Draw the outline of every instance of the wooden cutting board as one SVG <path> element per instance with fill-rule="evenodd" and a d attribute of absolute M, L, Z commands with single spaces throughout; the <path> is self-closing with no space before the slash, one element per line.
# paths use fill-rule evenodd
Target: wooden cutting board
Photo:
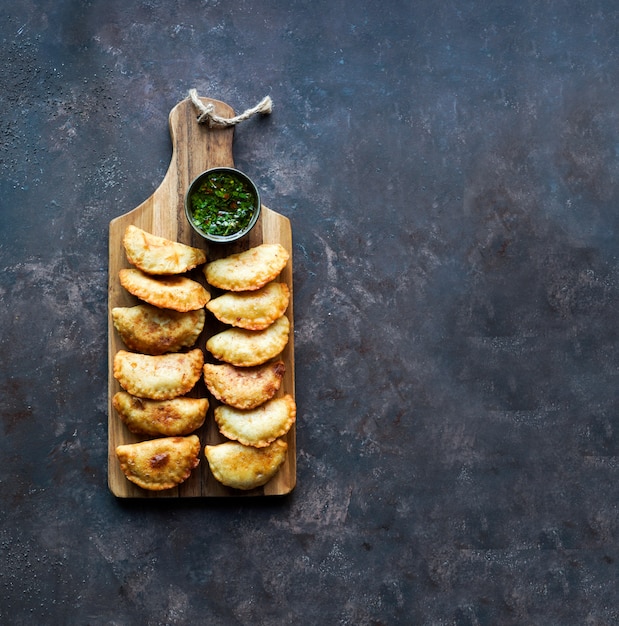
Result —
<path fill-rule="evenodd" d="M 113 374 L 113 358 L 117 351 L 126 348 L 112 323 L 111 309 L 116 306 L 132 306 L 140 302 L 123 289 L 118 280 L 119 269 L 131 266 L 126 259 L 122 239 L 127 225 L 132 224 L 153 234 L 205 249 L 209 261 L 264 243 L 279 243 L 289 251 L 290 260 L 278 279 L 286 283 L 293 295 L 292 266 L 292 236 L 290 220 L 262 205 L 260 219 L 247 237 L 234 244 L 210 244 L 197 235 L 188 224 L 184 212 L 184 195 L 191 181 L 204 170 L 218 166 L 234 166 L 232 150 L 234 127 L 211 127 L 197 122 L 197 112 L 192 102 L 187 98 L 173 108 L 168 118 L 173 147 L 172 159 L 164 179 L 153 195 L 131 211 L 111 221 L 109 229 L 108 340 L 108 482 L 111 493 L 120 498 L 169 498 L 263 496 L 288 494 L 294 487 L 296 482 L 296 437 L 294 425 L 287 435 L 288 449 L 287 460 L 275 477 L 263 487 L 247 492 L 227 488 L 213 478 L 203 453 L 205 445 L 226 441 L 218 431 L 212 413 L 216 402 L 208 393 L 202 379 L 189 395 L 209 398 L 210 406 L 205 424 L 197 433 L 201 442 L 200 464 L 187 481 L 176 488 L 159 492 L 143 490 L 127 480 L 120 467 L 114 451 L 117 445 L 136 442 L 146 438 L 131 434 L 112 407 L 112 396 L 121 389 Z M 293 296 L 287 314 L 291 324 L 290 340 L 281 356 L 287 368 L 278 395 L 291 394 L 294 398 L 294 353 Z M 215 360 L 205 349 L 206 339 L 224 328 L 207 310 L 207 322 L 196 345 L 204 351 L 206 362 Z M 223 102 L 202 98 L 204 104 L 212 103 L 218 116 L 229 118 L 235 115 L 233 109 Z M 188 275 L 206 286 L 202 272 L 195 270 Z M 218 295 L 217 289 L 207 287 L 214 298 Z"/>

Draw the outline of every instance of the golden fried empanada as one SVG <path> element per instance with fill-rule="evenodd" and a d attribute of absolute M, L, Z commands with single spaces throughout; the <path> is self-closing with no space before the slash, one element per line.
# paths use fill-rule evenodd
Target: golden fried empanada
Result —
<path fill-rule="evenodd" d="M 204 380 L 208 389 L 215 398 L 226 404 L 239 409 L 252 409 L 257 407 L 273 397 L 280 387 L 285 370 L 284 362 L 280 360 L 275 362 L 253 367 L 236 367 L 227 363 L 221 364 L 205 364 L 203 368 Z"/>
<path fill-rule="evenodd" d="M 168 400 L 150 400 L 133 396 L 126 392 L 122 391 L 116 393 L 113 397 L 112 402 L 122 421 L 126 424 L 129 431 L 136 434 L 156 436 L 179 436 L 188 435 L 200 427 L 204 423 L 209 404 L 207 398 L 199 398 L 181 397 Z"/>
<path fill-rule="evenodd" d="M 114 307 L 111 312 L 114 325 L 126 346 L 131 350 L 152 355 L 157 355 L 169 352 L 177 352 L 184 348 L 189 348 L 193 346 L 204 327 L 205 319 L 205 308 L 184 312 L 180 312 L 168 309 L 163 309 L 147 304 L 142 304 L 131 307 Z"/>
<path fill-rule="evenodd" d="M 236 442 L 228 442 L 217 445 L 205 445 L 205 455 L 208 461 L 210 469 L 217 481 L 229 487 L 244 490 L 252 489 L 266 484 L 277 472 L 286 460 L 287 444 L 284 440 L 278 439 L 268 446 L 263 448 L 248 447 Z"/>
<path fill-rule="evenodd" d="M 201 375 L 204 359 L 202 351 L 198 348 L 185 353 L 174 353 L 154 356 L 134 353 L 119 349 L 114 358 L 113 365 L 113 374 L 123 388 L 132 395 L 155 400 L 166 400 L 184 395 L 191 390 Z"/>
<path fill-rule="evenodd" d="M 288 306 L 290 297 L 290 290 L 285 283 L 272 282 L 257 290 L 240 292 L 230 292 L 209 301 L 206 308 L 213 313 L 218 320 L 230 325 L 251 330 L 263 330 L 284 314 Z"/>
<path fill-rule="evenodd" d="M 206 255 L 203 250 L 184 244 L 153 235 L 133 225 L 128 225 L 123 238 L 123 243 L 128 261 L 133 265 L 145 272 L 152 274 L 162 275 L 181 274 L 193 268 L 206 262 Z"/>
<path fill-rule="evenodd" d="M 252 410 L 241 410 L 226 405 L 222 405 L 215 408 L 214 415 L 220 431 L 226 438 L 235 440 L 245 445 L 256 447 L 265 447 L 278 438 L 286 434 L 296 419 L 296 404 L 291 395 L 288 394 L 280 398 L 274 398 Z"/>
<path fill-rule="evenodd" d="M 206 348 L 218 359 L 237 366 L 248 367 L 261 364 L 278 355 L 284 348 L 288 342 L 290 330 L 290 324 L 287 316 L 282 316 L 266 329 L 259 331 L 254 331 L 237 328 L 231 328 L 212 336 L 206 343 Z"/>
<path fill-rule="evenodd" d="M 207 282 L 213 286 L 227 291 L 240 291 L 255 290 L 260 288 L 277 277 L 286 265 L 289 258 L 289 253 L 280 243 L 275 244 L 263 244 L 209 263 L 205 266 L 204 271 Z"/>
<path fill-rule="evenodd" d="M 200 442 L 196 434 L 186 437 L 168 437 L 144 441 L 139 443 L 120 445 L 116 447 L 116 454 L 123 472 L 130 481 L 147 490 L 159 491 L 172 488 L 183 482 L 190 476 L 191 472 L 199 463 Z"/>
<path fill-rule="evenodd" d="M 210 299 L 210 294 L 201 284 L 185 276 L 166 276 L 160 277 L 152 276 L 134 268 L 129 269 L 125 268 L 119 271 L 120 284 L 133 295 L 148 303 L 161 308 L 165 308 L 183 312 L 203 308 Z"/>

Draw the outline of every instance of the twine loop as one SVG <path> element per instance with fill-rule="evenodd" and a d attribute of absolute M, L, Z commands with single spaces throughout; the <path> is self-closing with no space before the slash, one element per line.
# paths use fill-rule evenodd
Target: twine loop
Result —
<path fill-rule="evenodd" d="M 255 106 L 246 110 L 240 115 L 230 118 L 224 118 L 215 114 L 215 108 L 212 103 L 204 104 L 199 97 L 196 89 L 189 90 L 189 96 L 194 105 L 199 112 L 197 119 L 198 123 L 203 123 L 209 126 L 233 126 L 243 121 L 248 119 L 256 113 L 265 114 L 270 114 L 272 110 L 272 102 L 271 97 L 267 96 Z"/>

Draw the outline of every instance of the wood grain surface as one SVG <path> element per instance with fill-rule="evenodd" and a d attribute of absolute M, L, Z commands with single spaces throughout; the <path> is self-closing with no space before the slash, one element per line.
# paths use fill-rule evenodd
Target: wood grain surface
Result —
<path fill-rule="evenodd" d="M 225 441 L 219 433 L 212 414 L 216 402 L 208 393 L 202 379 L 189 395 L 209 398 L 210 406 L 205 424 L 197 433 L 201 442 L 200 464 L 188 480 L 176 488 L 158 492 L 141 489 L 126 479 L 120 468 L 115 452 L 116 445 L 136 442 L 144 439 L 130 433 L 112 407 L 112 396 L 122 389 L 113 377 L 112 364 L 117 350 L 126 349 L 112 323 L 111 309 L 116 306 L 131 306 L 138 303 L 137 299 L 123 289 L 118 280 L 119 269 L 130 266 L 125 256 L 122 240 L 126 227 L 133 224 L 153 234 L 205 249 L 209 261 L 264 243 L 280 243 L 289 251 L 290 260 L 278 279 L 287 284 L 293 295 L 292 266 L 292 235 L 290 222 L 287 218 L 262 205 L 260 218 L 248 236 L 233 244 L 210 244 L 193 231 L 186 220 L 184 210 L 184 195 L 191 181 L 204 170 L 218 166 L 234 166 L 232 150 L 234 127 L 210 128 L 197 122 L 195 106 L 187 98 L 173 108 L 168 118 L 173 147 L 171 162 L 162 182 L 153 195 L 134 209 L 110 222 L 109 236 L 108 331 L 108 484 L 112 493 L 120 498 L 225 497 L 282 495 L 289 493 L 296 484 L 296 435 L 294 425 L 287 435 L 288 449 L 287 460 L 276 476 L 263 487 L 246 492 L 234 490 L 221 485 L 211 474 L 204 453 L 204 445 Z M 287 314 L 291 324 L 290 340 L 281 356 L 287 366 L 279 396 L 287 393 L 295 396 L 293 300 L 292 296 Z M 205 361 L 215 361 L 205 349 L 206 338 L 224 328 L 208 311 L 205 328 L 196 345 L 205 352 Z M 235 112 L 224 102 L 202 98 L 204 103 L 214 103 L 216 115 L 233 118 Z M 202 272 L 198 269 L 187 274 L 206 286 Z M 214 288 L 207 286 L 213 298 L 220 294 Z"/>

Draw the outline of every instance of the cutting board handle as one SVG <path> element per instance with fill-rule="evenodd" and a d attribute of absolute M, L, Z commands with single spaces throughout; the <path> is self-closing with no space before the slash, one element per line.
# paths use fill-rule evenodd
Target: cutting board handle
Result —
<path fill-rule="evenodd" d="M 222 166 L 233 167 L 233 156 L 232 152 L 234 127 L 221 127 L 198 123 L 199 114 L 191 100 L 187 98 L 176 105 L 169 114 L 169 125 L 173 148 L 173 153 L 168 174 L 184 172 L 189 178 L 189 182 L 205 169 Z M 212 104 L 216 114 L 222 117 L 234 117 L 234 111 L 229 105 L 213 99 L 199 98 L 205 105 Z"/>
<path fill-rule="evenodd" d="M 134 209 L 112 221 L 112 226 L 124 230 L 126 224 L 132 223 L 154 234 L 188 242 L 194 241 L 195 235 L 184 216 L 184 195 L 191 181 L 203 171 L 212 167 L 223 166 L 234 167 L 233 150 L 234 127 L 213 127 L 197 122 L 198 113 L 193 103 L 187 98 L 176 105 L 169 114 L 169 127 L 172 144 L 172 154 L 169 166 L 163 180 L 151 196 Z M 204 104 L 212 103 L 215 108 L 215 113 L 223 117 L 234 117 L 234 111 L 229 105 L 217 100 L 201 98 Z M 174 228 L 170 228 L 171 215 L 175 221 Z"/>

